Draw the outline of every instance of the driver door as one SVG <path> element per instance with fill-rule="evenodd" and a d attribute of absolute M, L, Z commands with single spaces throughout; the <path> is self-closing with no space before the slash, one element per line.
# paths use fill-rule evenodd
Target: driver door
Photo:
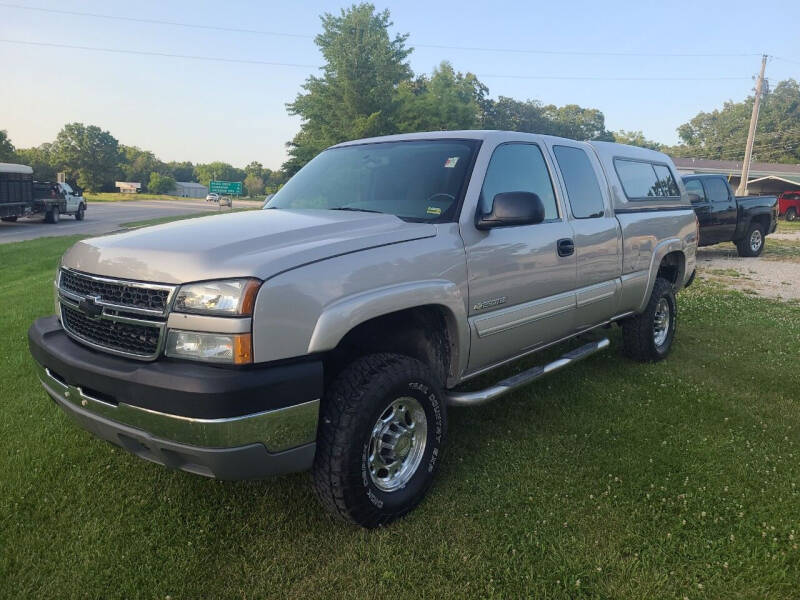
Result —
<path fill-rule="evenodd" d="M 499 193 L 524 191 L 537 194 L 545 207 L 545 220 L 537 224 L 493 228 L 467 237 L 466 248 L 469 279 L 469 319 L 471 334 L 471 346 L 468 371 L 474 372 L 519 355 L 569 335 L 573 331 L 575 315 L 576 260 L 571 228 L 565 217 L 553 184 L 552 167 L 538 144 L 513 142 L 501 144 L 494 150 L 483 182 L 478 211 L 484 214 L 490 212 L 494 196 Z"/>

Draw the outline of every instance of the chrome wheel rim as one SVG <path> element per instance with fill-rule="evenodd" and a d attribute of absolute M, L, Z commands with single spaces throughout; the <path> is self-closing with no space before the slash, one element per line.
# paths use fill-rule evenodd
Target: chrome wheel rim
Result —
<path fill-rule="evenodd" d="M 377 488 L 387 493 L 404 487 L 413 476 L 422 460 L 427 440 L 427 419 L 422 405 L 413 397 L 402 397 L 393 401 L 379 417 L 371 432 L 367 460 L 367 467 L 372 481 Z"/>
<path fill-rule="evenodd" d="M 752 251 L 756 252 L 760 249 L 762 242 L 762 235 L 760 230 L 756 229 L 751 233 L 750 240 L 750 246 Z"/>
<path fill-rule="evenodd" d="M 671 317 L 671 312 L 669 303 L 666 298 L 661 298 L 658 303 L 655 311 L 654 320 L 653 333 L 655 345 L 660 348 L 665 342 L 669 332 Z"/>

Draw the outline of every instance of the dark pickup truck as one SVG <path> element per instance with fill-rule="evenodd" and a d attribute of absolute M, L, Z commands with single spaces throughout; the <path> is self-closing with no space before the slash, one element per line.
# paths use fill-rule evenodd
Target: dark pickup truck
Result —
<path fill-rule="evenodd" d="M 700 229 L 699 246 L 705 246 L 730 241 L 734 242 L 741 257 L 754 257 L 760 255 L 763 250 L 766 235 L 773 233 L 777 225 L 777 196 L 754 196 L 736 197 L 724 175 L 705 174 L 683 176 L 683 181 L 698 219 Z"/>

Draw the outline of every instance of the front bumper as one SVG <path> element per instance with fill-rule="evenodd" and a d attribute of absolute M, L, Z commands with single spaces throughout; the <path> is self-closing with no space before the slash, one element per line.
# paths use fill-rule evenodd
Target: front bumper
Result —
<path fill-rule="evenodd" d="M 323 367 L 315 361 L 287 365 L 238 370 L 167 361 L 143 363 L 94 351 L 71 340 L 54 317 L 36 320 L 29 330 L 29 343 L 41 382 L 52 399 L 82 428 L 143 458 L 173 468 L 220 479 L 254 479 L 308 469 L 313 462 Z"/>

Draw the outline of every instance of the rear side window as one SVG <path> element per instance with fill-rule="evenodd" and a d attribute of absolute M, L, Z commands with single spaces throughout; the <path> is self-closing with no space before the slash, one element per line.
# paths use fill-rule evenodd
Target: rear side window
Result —
<path fill-rule="evenodd" d="M 680 192 L 669 168 L 664 165 L 653 165 L 657 176 L 658 191 L 663 193 L 658 194 L 661 196 L 676 197 L 680 196 Z"/>
<path fill-rule="evenodd" d="M 624 159 L 614 159 L 616 170 L 626 195 L 630 199 L 638 199 L 672 197 L 680 196 L 677 185 L 668 167 L 647 162 Z"/>
<path fill-rule="evenodd" d="M 604 206 L 602 193 L 593 167 L 585 151 L 579 148 L 564 146 L 554 146 L 553 151 L 564 179 L 570 204 L 574 217 L 578 219 L 600 217 L 604 215 Z"/>
<path fill-rule="evenodd" d="M 481 193 L 480 204 L 481 214 L 490 214 L 495 195 L 506 192 L 531 192 L 538 195 L 544 205 L 546 221 L 559 218 L 552 182 L 541 150 L 537 145 L 513 143 L 500 145 L 493 153 L 484 181 Z"/>
<path fill-rule="evenodd" d="M 728 187 L 722 179 L 714 177 L 716 178 L 708 178 L 704 181 L 709 201 L 714 202 L 726 202 L 729 198 Z"/>

